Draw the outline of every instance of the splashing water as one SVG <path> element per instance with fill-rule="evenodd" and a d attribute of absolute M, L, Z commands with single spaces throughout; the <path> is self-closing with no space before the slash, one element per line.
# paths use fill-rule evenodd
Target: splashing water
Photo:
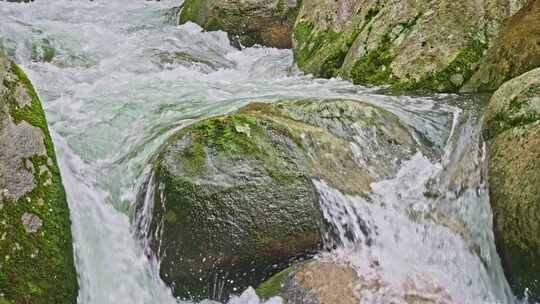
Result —
<path fill-rule="evenodd" d="M 495 249 L 491 229 L 491 216 L 483 169 L 483 148 L 479 133 L 479 121 L 466 97 L 439 95 L 428 97 L 378 95 L 376 90 L 357 86 L 341 80 L 319 80 L 302 74 L 294 67 L 292 51 L 266 48 L 233 49 L 224 32 L 204 32 L 194 24 L 175 26 L 167 23 L 164 12 L 179 3 L 172 1 L 151 2 L 122 0 L 108 1 L 82 1 L 57 0 L 35 2 L 30 4 L 4 3 L 0 4 L 0 47 L 27 70 L 43 101 L 57 151 L 70 208 L 80 289 L 78 304 L 135 303 L 170 304 L 178 302 L 158 277 L 155 264 L 148 260 L 133 234 L 128 213 L 138 187 L 144 178 L 146 160 L 173 131 L 198 119 L 235 110 L 253 100 L 273 101 L 285 98 L 346 98 L 364 100 L 393 112 L 416 133 L 418 142 L 429 147 L 429 155 L 418 154 L 402 164 L 397 176 L 372 184 L 372 192 L 363 197 L 353 197 L 342 194 L 322 181 L 315 181 L 321 196 L 321 206 L 325 216 L 335 226 L 340 247 L 325 256 L 351 263 L 366 282 L 378 282 L 382 287 L 374 291 L 368 288 L 360 294 L 364 303 L 389 303 L 418 292 L 444 303 L 451 300 L 455 303 L 511 303 L 513 299 L 503 275 Z M 252 288 L 230 300 L 230 304 L 257 304 L 261 302 Z M 265 302 L 271 304 L 282 303 L 278 297 Z"/>
<path fill-rule="evenodd" d="M 321 181 L 314 181 L 321 195 L 321 205 L 325 218 L 336 227 L 338 238 L 341 245 L 332 258 L 352 265 L 366 284 L 360 294 L 361 303 L 402 303 L 414 296 L 419 295 L 436 303 L 511 303 L 514 299 L 500 269 L 500 262 L 493 245 L 494 237 L 490 229 L 492 220 L 485 178 L 483 144 L 480 140 L 480 123 L 476 117 L 461 117 L 457 111 L 441 160 L 435 162 L 418 153 L 403 164 L 395 178 L 371 184 L 372 192 L 366 197 L 356 197 L 345 195 Z"/>

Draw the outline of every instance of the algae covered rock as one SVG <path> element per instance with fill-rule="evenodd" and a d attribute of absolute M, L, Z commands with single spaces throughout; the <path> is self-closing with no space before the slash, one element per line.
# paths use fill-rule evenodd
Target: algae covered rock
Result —
<path fill-rule="evenodd" d="M 504 19 L 517 11 L 526 1 L 493 1 L 483 0 L 461 1 L 446 0 L 430 1 L 413 1 L 393 0 L 389 1 L 369 0 L 341 0 L 335 1 L 305 0 L 301 7 L 293 33 L 294 52 L 300 68 L 317 76 L 327 77 L 340 76 L 359 84 L 389 85 L 399 89 L 425 89 L 439 91 L 457 91 L 470 78 L 491 42 L 497 34 Z"/>
<path fill-rule="evenodd" d="M 504 82 L 540 66 L 540 1 L 532 0 L 518 12 L 507 20 L 499 35 L 490 48 L 487 55 L 480 63 L 478 70 L 463 88 L 462 91 L 494 91 Z"/>
<path fill-rule="evenodd" d="M 318 203 L 319 196 L 313 180 L 322 180 L 346 193 L 358 193 L 369 190 L 369 184 L 377 178 L 395 173 L 399 160 L 409 158 L 417 149 L 416 142 L 406 126 L 402 125 L 396 116 L 380 108 L 361 102 L 349 100 L 309 101 L 300 100 L 275 103 L 252 103 L 233 114 L 206 119 L 180 130 L 165 143 L 152 162 L 153 172 L 140 194 L 137 208 L 138 228 L 147 241 L 152 253 L 160 262 L 160 275 L 178 297 L 196 299 L 205 298 L 226 299 L 230 293 L 239 292 L 250 286 L 256 286 L 272 275 L 284 269 L 296 258 L 304 257 L 320 249 L 324 222 Z M 376 154 L 370 159 L 361 157 L 363 149 L 380 149 L 388 152 Z"/>
<path fill-rule="evenodd" d="M 160 152 L 155 169 L 155 193 L 151 235 L 159 228 L 161 237 L 154 242 L 154 250 L 159 250 L 161 275 L 164 281 L 172 286 L 174 294 L 182 298 L 205 299 L 225 299 L 231 292 L 241 291 L 250 284 L 264 279 L 266 275 L 286 266 L 292 258 L 301 257 L 319 249 L 321 216 L 316 207 L 317 194 L 309 178 L 302 167 L 301 152 L 282 131 L 272 126 L 259 125 L 255 119 L 242 113 L 228 117 L 214 118 L 200 122 L 175 135 Z"/>
<path fill-rule="evenodd" d="M 22 70 L 0 53 L 0 292 L 0 303 L 54 303 L 67 304 L 76 302 L 78 287 L 74 262 L 68 205 L 56 161 L 54 149 L 40 102 L 32 86 Z"/>
<path fill-rule="evenodd" d="M 489 167 L 488 166 L 490 199 L 494 215 L 494 227 L 498 251 L 503 261 L 503 266 L 516 295 L 522 296 L 527 287 L 534 300 L 540 300 L 540 133 L 540 69 L 535 69 L 502 85 L 493 96 L 485 117 L 484 136 L 487 142 Z"/>
<path fill-rule="evenodd" d="M 189 21 L 197 23 L 207 30 L 222 30 L 228 32 L 231 40 L 244 46 L 250 46 L 257 44 L 279 48 L 291 48 L 291 42 L 290 34 L 297 14 L 300 1 L 292 0 L 186 0 L 183 5 L 179 20 L 181 24 Z"/>
<path fill-rule="evenodd" d="M 294 55 L 299 67 L 306 72 L 323 77 L 332 77 L 338 75 L 343 64 L 346 56 L 359 33 L 366 26 L 377 11 L 368 9 L 369 4 L 364 1 L 347 0 L 333 1 L 306 0 L 302 2 L 292 35 Z"/>

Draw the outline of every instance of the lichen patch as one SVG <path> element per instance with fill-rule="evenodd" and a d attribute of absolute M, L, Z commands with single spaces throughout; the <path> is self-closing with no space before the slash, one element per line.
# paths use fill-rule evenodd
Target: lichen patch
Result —
<path fill-rule="evenodd" d="M 34 170 L 33 166 L 28 167 L 28 159 L 33 156 L 40 155 L 46 155 L 46 150 L 43 139 L 43 134 L 42 130 L 29 124 L 28 122 L 22 121 L 18 124 L 14 123 L 10 116 L 0 122 L 0 142 L 12 144 L 0 146 L 0 185 L 0 189 L 3 189 L 3 196 L 10 200 L 15 201 L 31 191 L 36 187 L 36 183 L 34 179 Z"/>
<path fill-rule="evenodd" d="M 21 218 L 21 220 L 25 229 L 26 233 L 32 233 L 36 232 L 42 227 L 43 223 L 43 222 L 37 215 L 30 213 L 24 213 Z"/>

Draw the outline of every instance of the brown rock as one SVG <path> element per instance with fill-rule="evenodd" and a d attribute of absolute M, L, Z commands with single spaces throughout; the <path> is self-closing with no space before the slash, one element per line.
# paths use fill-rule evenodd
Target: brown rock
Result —
<path fill-rule="evenodd" d="M 257 44 L 279 48 L 291 48 L 291 40 L 290 35 L 296 16 L 300 2 L 295 0 L 186 0 L 183 5 L 179 20 L 180 24 L 190 21 L 197 23 L 207 30 L 222 30 L 228 32 L 230 37 L 233 42 L 244 46 L 250 46 Z"/>
<path fill-rule="evenodd" d="M 467 92 L 476 91 L 494 91 L 504 82 L 535 68 L 540 67 L 540 1 L 532 0 L 512 17 L 507 20 L 500 34 L 490 48 L 486 57 L 480 63 L 480 68 L 467 83 L 462 90 Z"/>
<path fill-rule="evenodd" d="M 531 292 L 533 300 L 540 300 L 540 285 L 539 281 L 540 265 L 540 68 L 539 68 L 507 82 L 500 87 L 493 96 L 485 117 L 484 136 L 487 142 L 490 199 L 494 215 L 494 229 L 498 251 L 501 256 L 506 274 L 517 295 L 523 295 L 526 288 Z"/>

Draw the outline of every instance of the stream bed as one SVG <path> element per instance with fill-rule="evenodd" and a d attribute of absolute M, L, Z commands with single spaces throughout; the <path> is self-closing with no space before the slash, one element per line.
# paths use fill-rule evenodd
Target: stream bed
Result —
<path fill-rule="evenodd" d="M 80 287 L 78 304 L 165 304 L 178 302 L 157 275 L 157 265 L 149 261 L 133 230 L 130 218 L 138 188 L 147 173 L 146 162 L 168 136 L 180 128 L 202 118 L 232 112 L 252 101 L 272 101 L 297 98 L 342 98 L 366 101 L 390 111 L 419 134 L 418 141 L 429 148 L 429 155 L 418 154 L 403 163 L 397 176 L 372 184 L 372 192 L 364 198 L 344 195 L 321 181 L 316 181 L 325 218 L 336 226 L 340 243 L 334 251 L 322 254 L 322 258 L 342 260 L 353 265 L 360 275 L 369 280 L 376 280 L 384 285 L 378 292 L 361 295 L 366 303 L 392 303 L 411 286 L 442 303 L 513 303 L 513 298 L 505 278 L 495 249 L 484 164 L 484 146 L 480 136 L 482 97 L 446 95 L 418 96 L 400 96 L 385 94 L 377 88 L 367 88 L 337 79 L 321 80 L 302 73 L 294 66 L 292 51 L 258 47 L 239 50 L 231 46 L 224 32 L 204 32 L 195 24 L 173 25 L 165 13 L 180 3 L 170 0 L 155 2 L 125 0 L 103 1 L 54 0 L 29 3 L 1 3 L 0 8 L 0 47 L 27 71 L 41 97 L 55 144 L 71 213 L 76 263 Z M 241 297 L 232 297 L 231 304 L 262 304 L 252 290 L 246 290 Z M 358 222 L 364 223 L 374 232 L 368 239 Z M 280 298 L 273 298 L 267 304 L 281 303 Z M 431 294 L 438 287 L 442 287 L 445 292 Z M 382 153 L 364 148 L 363 153 Z M 375 259 L 378 266 L 374 268 L 369 262 Z"/>

